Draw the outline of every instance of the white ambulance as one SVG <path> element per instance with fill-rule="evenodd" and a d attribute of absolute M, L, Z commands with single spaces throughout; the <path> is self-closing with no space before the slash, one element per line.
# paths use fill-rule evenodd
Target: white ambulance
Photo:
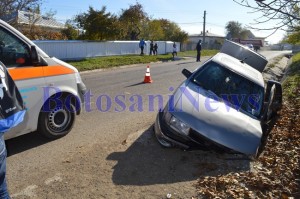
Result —
<path fill-rule="evenodd" d="M 86 88 L 77 69 L 69 64 L 66 63 L 53 57 L 50 57 L 31 41 L 17 30 L 0 19 L 0 61 L 4 63 L 19 89 L 25 104 L 26 110 L 26 115 L 23 123 L 12 129 L 5 134 L 5 139 L 13 138 L 30 132 L 37 131 L 47 137 L 53 139 L 62 137 L 70 132 L 74 124 L 76 115 L 80 114 Z"/>

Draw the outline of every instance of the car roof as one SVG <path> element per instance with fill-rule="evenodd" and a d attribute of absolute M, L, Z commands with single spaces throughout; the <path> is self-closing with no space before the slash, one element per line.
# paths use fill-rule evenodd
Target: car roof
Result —
<path fill-rule="evenodd" d="M 264 87 L 264 82 L 262 74 L 258 71 L 252 67 L 245 63 L 233 57 L 223 53 L 217 53 L 216 55 L 212 57 L 212 61 L 213 61 L 235 72 L 261 86 Z"/>

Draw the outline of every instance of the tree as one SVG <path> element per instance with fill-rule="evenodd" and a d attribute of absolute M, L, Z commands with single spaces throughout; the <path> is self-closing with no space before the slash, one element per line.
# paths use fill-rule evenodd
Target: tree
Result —
<path fill-rule="evenodd" d="M 54 19 L 54 17 L 57 13 L 57 11 L 50 9 L 50 10 L 43 14 L 43 16 L 49 18 Z M 39 14 L 41 13 L 36 13 Z"/>
<path fill-rule="evenodd" d="M 300 18 L 300 1 L 298 0 L 242 0 L 232 0 L 235 2 L 239 4 L 240 5 L 250 8 L 255 12 L 260 12 L 262 16 L 255 20 L 257 25 L 258 24 L 267 24 L 269 21 L 274 20 L 278 22 L 275 26 L 263 28 L 257 28 L 255 29 L 264 30 L 274 30 L 274 32 L 280 29 L 284 29 L 293 30 L 299 26 Z"/>
<path fill-rule="evenodd" d="M 294 33 L 289 35 L 285 41 L 285 42 L 296 45 L 300 45 L 300 31 L 295 31 Z"/>
<path fill-rule="evenodd" d="M 75 40 L 77 39 L 79 35 L 77 30 L 71 25 L 66 23 L 66 28 L 62 30 L 61 31 L 62 34 L 69 40 Z"/>
<path fill-rule="evenodd" d="M 176 41 L 181 42 L 183 42 L 187 41 L 188 37 L 188 34 L 180 29 L 180 28 L 177 24 L 166 19 L 160 19 L 161 26 L 164 32 L 164 36 L 163 40 Z"/>
<path fill-rule="evenodd" d="M 143 29 L 142 36 L 143 38 L 147 38 L 151 40 L 164 40 L 165 36 L 164 29 L 163 31 L 162 25 L 160 20 L 150 20 L 145 26 Z"/>
<path fill-rule="evenodd" d="M 81 28 L 85 31 L 84 35 L 84 39 L 95 40 L 105 40 L 116 39 L 119 35 L 119 29 L 118 24 L 117 17 L 108 12 L 107 14 L 106 12 L 106 8 L 104 5 L 101 10 L 95 10 L 93 7 L 89 7 L 89 8 L 88 12 L 80 14 L 75 17 L 75 20 L 78 24 L 79 28 Z"/>
<path fill-rule="evenodd" d="M 41 3 L 41 0 L 5 0 L 1 0 L 0 3 L 0 18 L 2 18 L 4 16 L 9 15 L 19 10 L 27 10 L 32 8 L 33 10 L 39 8 L 39 4 Z"/>
<path fill-rule="evenodd" d="M 239 38 L 242 39 L 250 39 L 252 34 L 253 33 L 249 30 L 244 28 L 240 33 L 240 34 Z"/>
<path fill-rule="evenodd" d="M 63 35 L 69 40 L 75 40 L 79 38 L 80 29 L 76 29 L 76 24 L 74 20 L 68 19 L 65 24 L 66 29 L 61 30 L 62 35 Z"/>
<path fill-rule="evenodd" d="M 240 38 L 241 36 L 241 32 L 242 34 L 243 30 L 242 24 L 236 21 L 229 21 L 226 25 L 225 27 L 228 39 L 229 37 L 229 39 L 236 38 Z"/>
<path fill-rule="evenodd" d="M 119 19 L 121 26 L 122 33 L 123 39 L 137 40 L 140 38 L 138 38 L 146 24 L 149 20 L 147 14 L 143 9 L 142 5 L 138 3 L 134 4 L 136 5 L 132 5 L 127 9 L 122 9 Z"/>
<path fill-rule="evenodd" d="M 174 40 L 172 41 L 176 41 L 181 42 L 181 44 L 187 41 L 188 39 L 188 33 L 187 33 L 184 31 L 178 31 L 180 32 L 176 32 L 174 36 Z"/>
<path fill-rule="evenodd" d="M 39 39 L 46 40 L 61 40 L 66 39 L 66 36 L 64 35 L 60 32 L 52 32 L 54 31 L 44 29 L 38 26 L 35 26 L 31 28 L 33 29 L 26 29 L 22 30 L 22 33 L 27 37 L 32 40 L 41 40 Z"/>

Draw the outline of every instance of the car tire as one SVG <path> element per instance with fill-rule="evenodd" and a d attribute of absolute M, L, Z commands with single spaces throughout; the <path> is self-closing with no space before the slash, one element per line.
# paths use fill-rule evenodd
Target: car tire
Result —
<path fill-rule="evenodd" d="M 57 103 L 49 100 L 46 102 L 41 110 L 39 117 L 38 130 L 42 135 L 48 138 L 53 139 L 57 139 L 62 137 L 68 134 L 71 130 L 75 122 L 76 113 L 75 108 L 71 103 L 67 106 L 64 104 L 55 104 Z M 49 107 L 50 108 L 46 111 L 45 107 Z"/>

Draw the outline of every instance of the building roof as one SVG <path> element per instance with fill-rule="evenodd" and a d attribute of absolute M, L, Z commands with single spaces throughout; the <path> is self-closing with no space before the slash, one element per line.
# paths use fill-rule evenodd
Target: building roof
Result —
<path fill-rule="evenodd" d="M 207 32 L 205 34 L 206 37 L 217 37 L 224 38 L 224 36 L 218 35 L 213 33 Z M 188 36 L 190 37 L 203 37 L 203 32 L 199 33 L 201 34 L 194 34 Z"/>
<path fill-rule="evenodd" d="M 23 24 L 28 25 L 33 24 L 37 26 L 38 26 L 61 29 L 65 28 L 65 25 L 61 23 L 56 21 L 55 19 L 43 16 L 39 14 L 18 10 L 10 15 L 3 17 L 3 20 L 7 22 L 10 22 L 15 21 L 19 24 Z"/>

